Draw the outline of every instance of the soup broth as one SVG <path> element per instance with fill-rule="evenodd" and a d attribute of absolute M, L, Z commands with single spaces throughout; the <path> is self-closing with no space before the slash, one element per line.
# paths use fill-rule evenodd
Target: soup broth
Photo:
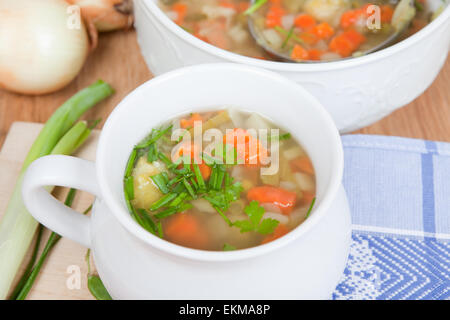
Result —
<path fill-rule="evenodd" d="M 173 243 L 192 248 L 217 251 L 249 248 L 270 242 L 293 230 L 307 218 L 314 204 L 316 189 L 314 168 L 306 152 L 296 139 L 267 119 L 255 113 L 247 113 L 231 108 L 224 110 L 189 114 L 173 120 L 152 131 L 145 139 L 135 146 L 127 164 L 124 180 L 125 197 L 131 214 L 140 225 L 153 234 Z"/>
<path fill-rule="evenodd" d="M 275 51 L 298 62 L 307 61 L 327 61 L 361 55 L 363 51 L 382 42 L 394 32 L 391 22 L 395 7 L 390 0 L 378 0 L 370 2 L 359 0 L 268 0 L 255 10 L 251 9 L 250 0 L 159 0 L 160 7 L 172 20 L 184 29 L 200 39 L 220 48 L 251 57 L 272 60 L 277 60 L 256 43 L 250 33 L 248 25 L 248 17 L 254 20 L 255 33 L 260 35 L 259 39 Z M 427 5 L 427 0 L 416 0 L 416 16 L 400 40 L 418 31 L 437 15 L 431 13 Z M 373 4 L 379 9 L 373 9 Z M 375 14 L 378 22 L 374 21 Z"/>

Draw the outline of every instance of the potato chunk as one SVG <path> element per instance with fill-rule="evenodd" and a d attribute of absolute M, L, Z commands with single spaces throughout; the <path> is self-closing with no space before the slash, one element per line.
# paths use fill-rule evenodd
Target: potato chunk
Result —
<path fill-rule="evenodd" d="M 132 173 L 134 180 L 134 193 L 135 197 L 132 201 L 132 205 L 136 208 L 143 208 L 147 209 L 157 200 L 162 197 L 162 194 L 151 178 L 151 176 L 155 175 L 163 171 L 164 167 L 160 166 L 147 162 L 146 157 L 142 155 L 139 159 Z"/>

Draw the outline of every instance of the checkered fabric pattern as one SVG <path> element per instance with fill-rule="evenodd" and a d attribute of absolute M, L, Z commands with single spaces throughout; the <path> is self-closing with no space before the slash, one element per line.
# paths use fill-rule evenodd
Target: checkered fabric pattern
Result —
<path fill-rule="evenodd" d="M 333 295 L 333 299 L 450 299 L 450 144 L 438 142 L 393 137 L 358 135 L 342 136 L 345 158 L 344 184 L 349 200 L 352 216 L 352 242 L 348 262 L 344 274 Z"/>

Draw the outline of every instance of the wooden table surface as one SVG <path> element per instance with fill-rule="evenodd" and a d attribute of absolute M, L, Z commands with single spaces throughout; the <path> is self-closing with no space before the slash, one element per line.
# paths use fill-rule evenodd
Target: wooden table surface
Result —
<path fill-rule="evenodd" d="M 15 121 L 45 122 L 57 107 L 77 91 L 100 78 L 110 83 L 116 90 L 114 96 L 86 114 L 86 118 L 91 119 L 101 118 L 105 120 L 111 111 L 123 97 L 139 85 L 152 77 L 146 66 L 137 44 L 135 32 L 131 30 L 126 32 L 117 32 L 101 35 L 98 48 L 90 55 L 80 74 L 69 86 L 55 93 L 42 96 L 25 96 L 11 93 L 0 90 L 0 148 L 11 125 Z M 358 131 L 359 133 L 372 134 L 392 135 L 450 142 L 450 58 L 448 58 L 444 67 L 432 85 L 418 98 L 407 106 L 393 113 L 377 123 Z"/>

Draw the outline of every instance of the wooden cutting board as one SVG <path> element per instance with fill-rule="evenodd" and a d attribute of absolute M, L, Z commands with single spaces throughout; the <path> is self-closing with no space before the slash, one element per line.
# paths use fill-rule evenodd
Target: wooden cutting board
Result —
<path fill-rule="evenodd" d="M 85 261 L 86 248 L 66 238 L 62 238 L 54 248 L 28 296 L 29 299 L 94 299 L 87 288 L 87 265 Z M 15 122 L 11 127 L 0 153 L 0 218 L 4 213 L 23 162 L 33 142 L 42 128 L 42 124 L 23 122 Z M 90 160 L 95 160 L 95 152 L 100 130 L 94 130 L 84 145 L 77 151 L 76 156 Z M 94 197 L 86 193 L 78 192 L 75 198 L 73 208 L 82 213 L 92 202 Z M 79 276 L 81 280 L 79 288 L 68 289 L 74 285 L 66 286 L 67 281 L 71 280 L 70 276 Z M 64 199 L 67 189 L 57 188 L 54 193 L 59 199 Z M 46 230 L 41 245 L 41 251 L 45 244 L 50 231 Z M 27 255 L 25 262 L 29 260 Z"/>

